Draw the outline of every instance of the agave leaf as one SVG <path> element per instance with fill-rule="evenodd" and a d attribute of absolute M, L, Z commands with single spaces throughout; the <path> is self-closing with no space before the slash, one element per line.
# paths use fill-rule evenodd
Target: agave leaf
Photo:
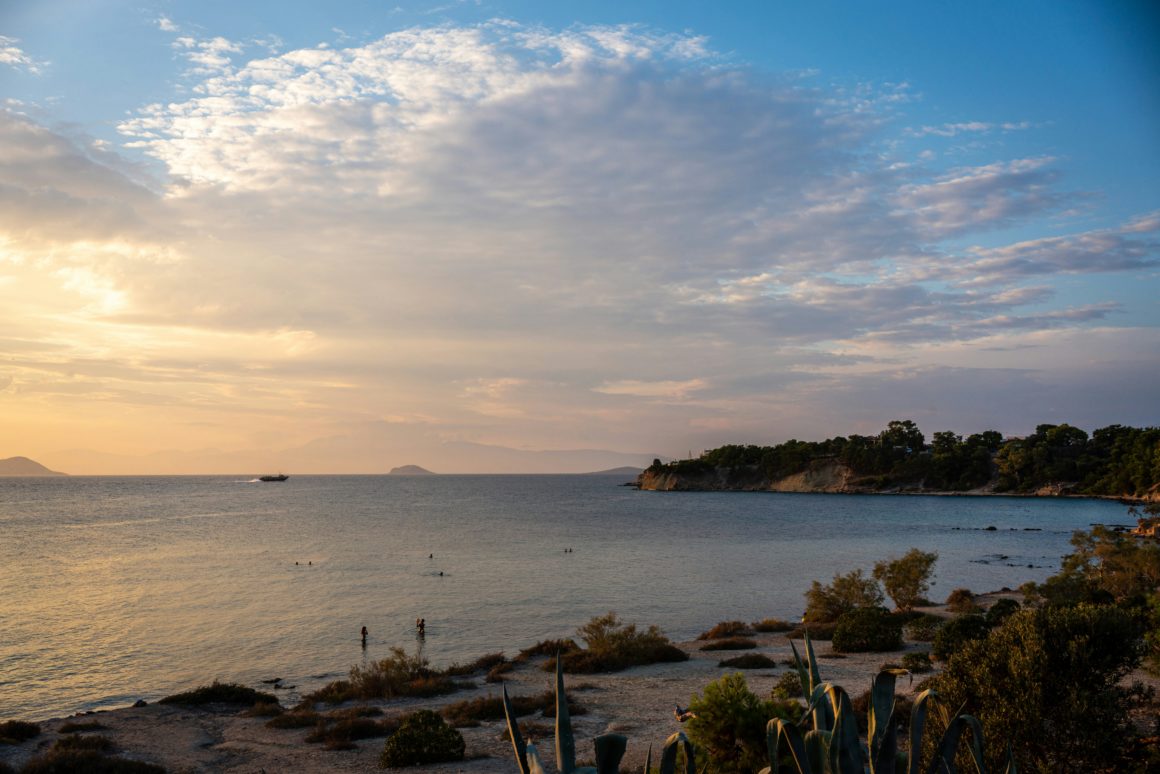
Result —
<path fill-rule="evenodd" d="M 790 774 L 814 774 L 815 770 L 810 764 L 804 739 L 797 726 L 775 718 L 767 723 L 767 743 L 770 751 L 771 773 L 777 774 L 779 766 L 780 748 L 783 740 L 789 749 L 793 767 Z"/>
<path fill-rule="evenodd" d="M 857 722 L 850 699 L 846 691 L 838 686 L 830 686 L 826 692 L 835 716 L 835 722 L 828 752 L 828 760 L 830 769 L 841 774 L 863 774 L 862 749 Z"/>
<path fill-rule="evenodd" d="M 651 774 L 652 765 L 652 745 L 650 742 L 646 755 L 646 759 L 643 774 Z"/>
<path fill-rule="evenodd" d="M 676 774 L 676 763 L 678 750 L 683 749 L 685 753 L 686 774 L 696 774 L 694 747 L 683 732 L 677 732 L 670 736 L 663 745 L 659 770 L 660 774 Z"/>
<path fill-rule="evenodd" d="M 979 774 L 987 774 L 982 749 L 983 736 L 980 722 L 972 716 L 963 714 L 954 718 L 949 725 L 940 742 L 935 758 L 928 771 L 932 774 L 943 772 L 955 774 L 956 770 L 954 762 L 955 756 L 961 742 L 963 732 L 969 729 L 971 733 L 971 743 L 969 749 L 972 759 Z"/>
<path fill-rule="evenodd" d="M 829 752 L 832 741 L 832 732 L 814 729 L 805 733 L 803 737 L 806 755 L 812 770 L 821 774 L 833 774 L 833 770 L 829 765 Z"/>
<path fill-rule="evenodd" d="M 835 717 L 834 709 L 827 694 L 832 686 L 828 683 L 819 683 L 813 690 L 809 697 L 809 703 L 807 710 L 813 717 L 813 730 L 829 732 L 833 729 Z"/>
<path fill-rule="evenodd" d="M 619 734 L 605 734 L 595 738 L 594 743 L 595 749 L 596 771 L 600 774 L 617 774 L 619 770 L 619 764 L 626 750 L 627 742 L 627 737 Z"/>
<path fill-rule="evenodd" d="M 556 699 L 555 744 L 558 770 L 564 774 L 570 774 L 575 768 L 575 745 L 565 691 L 563 675 L 562 659 L 557 651 L 556 664 Z"/>
<path fill-rule="evenodd" d="M 868 742 L 871 774 L 894 774 L 897 749 L 897 717 L 894 712 L 896 704 L 895 695 L 896 679 L 900 670 L 881 670 L 873 681 L 868 716 Z"/>
<path fill-rule="evenodd" d="M 508 696 L 505 684 L 502 695 L 503 705 L 507 726 L 521 774 L 530 774 L 529 763 L 527 758 L 526 745 L 519 730 L 515 714 Z"/>
<path fill-rule="evenodd" d="M 530 774 L 547 774 L 534 744 L 535 743 L 528 743 L 526 750 Z"/>
<path fill-rule="evenodd" d="M 1017 769 L 1010 742 L 1008 742 L 1007 749 L 1007 758 L 1005 770 L 1005 774 L 1017 774 Z"/>
<path fill-rule="evenodd" d="M 920 770 L 920 760 L 921 742 L 924 729 L 928 706 L 941 698 L 933 690 L 928 689 L 921 692 L 916 698 L 912 706 L 909 733 L 908 774 L 918 774 Z"/>

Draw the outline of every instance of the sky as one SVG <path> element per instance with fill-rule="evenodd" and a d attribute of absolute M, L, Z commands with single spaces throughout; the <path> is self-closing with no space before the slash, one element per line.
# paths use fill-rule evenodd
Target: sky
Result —
<path fill-rule="evenodd" d="M 878 432 L 892 419 L 913 419 L 923 431 L 1029 433 L 1039 424 L 1157 426 L 1160 410 L 1160 13 L 1151 2 L 1032 0 L 1025 2 L 572 2 L 446 1 L 0 0 L 0 457 L 22 455 L 73 474 L 288 472 L 377 473 L 411 463 L 439 472 L 577 472 L 686 456 L 727 443 L 767 444 Z"/>

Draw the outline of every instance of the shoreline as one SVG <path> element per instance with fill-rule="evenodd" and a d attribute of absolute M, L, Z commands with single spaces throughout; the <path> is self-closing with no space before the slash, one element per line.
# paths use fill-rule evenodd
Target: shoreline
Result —
<path fill-rule="evenodd" d="M 312 729 L 269 729 L 265 717 L 246 717 L 240 706 L 199 708 L 152 703 L 142 706 L 92 711 L 40 721 L 41 735 L 16 746 L 0 746 L 0 761 L 18 768 L 63 736 L 59 729 L 68 722 L 97 722 L 114 744 L 118 755 L 164 766 L 169 771 L 255 772 L 260 771 L 374 771 L 384 744 L 382 737 L 358 741 L 356 750 L 330 751 L 304 741 Z M 776 667 L 747 670 L 719 667 L 717 662 L 740 654 L 729 650 L 701 651 L 705 641 L 694 639 L 674 643 L 691 657 L 688 661 L 644 666 L 607 674 L 565 675 L 566 686 L 583 709 L 572 717 L 580 760 L 591 756 L 591 740 L 602 733 L 624 733 L 630 741 L 622 767 L 641 767 L 650 744 L 654 750 L 682 726 L 673 716 L 674 705 L 687 706 L 693 694 L 703 694 L 706 684 L 740 670 L 754 694 L 767 697 L 778 679 L 792 668 L 785 664 L 791 657 L 790 640 L 785 632 L 755 635 L 756 648 L 740 653 L 765 655 L 776 661 Z M 904 640 L 903 650 L 880 653 L 833 654 L 828 640 L 814 643 L 823 679 L 842 686 L 855 698 L 869 688 L 871 679 L 885 662 L 897 663 L 905 653 L 930 649 L 930 643 Z M 422 771 L 488 773 L 514 771 L 510 742 L 501 738 L 506 726 L 501 719 L 459 729 L 467 744 L 467 759 L 456 763 L 422 767 Z M 455 702 L 500 695 L 502 683 L 485 683 L 480 675 L 472 676 L 473 688 L 430 699 L 372 700 L 353 704 L 380 708 L 389 717 L 424 708 L 436 709 Z M 554 677 L 541 669 L 543 657 L 521 664 L 504 678 L 511 695 L 535 695 L 551 689 Z M 541 751 L 551 757 L 553 720 L 535 715 L 525 718 L 539 725 Z M 1020 592 L 1004 590 L 976 596 L 985 608 L 1001 597 L 1020 598 Z M 928 674 L 899 681 L 898 693 L 910 695 Z M 945 604 L 916 609 L 948 617 Z M 324 712 L 353 706 L 345 704 L 319 709 Z"/>

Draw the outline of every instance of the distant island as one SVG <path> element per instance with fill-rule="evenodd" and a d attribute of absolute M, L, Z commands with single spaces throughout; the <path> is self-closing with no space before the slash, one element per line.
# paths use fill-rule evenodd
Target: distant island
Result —
<path fill-rule="evenodd" d="M 433 472 L 416 465 L 405 465 L 392 468 L 387 475 L 406 476 L 423 476 L 438 475 Z"/>
<path fill-rule="evenodd" d="M 1107 497 L 1160 502 L 1160 428 L 1134 428 L 1115 424 L 1089 433 L 1068 424 L 1040 424 L 1031 436 L 1005 438 L 994 429 L 963 437 L 950 431 L 935 432 L 930 443 L 912 420 L 894 420 L 876 436 L 853 435 L 814 442 L 791 440 L 775 446 L 729 445 L 704 452 L 699 458 L 662 463 L 658 459 L 635 480 L 640 489 L 671 491 L 753 491 L 867 493 L 940 493 Z"/>
<path fill-rule="evenodd" d="M 13 477 L 31 477 L 64 476 L 68 474 L 51 470 L 29 458 L 20 456 L 0 460 L 0 476 Z"/>

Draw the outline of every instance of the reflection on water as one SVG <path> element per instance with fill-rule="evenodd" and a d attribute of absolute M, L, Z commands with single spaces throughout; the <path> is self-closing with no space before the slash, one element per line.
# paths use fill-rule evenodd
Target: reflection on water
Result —
<path fill-rule="evenodd" d="M 719 620 L 798 616 L 810 581 L 904 553 L 910 546 L 940 552 L 934 598 L 959 585 L 981 591 L 1043 579 L 1057 568 L 1071 532 L 1095 522 L 1123 522 L 1125 508 L 1112 502 L 1015 499 L 638 492 L 601 476 L 480 476 L 396 477 L 296 476 L 275 486 L 242 483 L 234 477 L 169 477 L 0 479 L 0 589 L 4 596 L 0 661 L 1 717 L 38 718 L 152 698 L 216 679 L 254 684 L 279 676 L 302 692 L 346 673 L 351 665 L 383 657 L 391 646 L 415 647 L 414 619 L 426 618 L 425 652 L 436 664 L 470 660 L 485 652 L 517 650 L 546 637 L 567 636 L 591 616 L 614 609 L 629 621 L 660 624 L 671 636 L 688 639 Z M 364 652 L 359 632 L 365 624 L 370 635 Z"/>

